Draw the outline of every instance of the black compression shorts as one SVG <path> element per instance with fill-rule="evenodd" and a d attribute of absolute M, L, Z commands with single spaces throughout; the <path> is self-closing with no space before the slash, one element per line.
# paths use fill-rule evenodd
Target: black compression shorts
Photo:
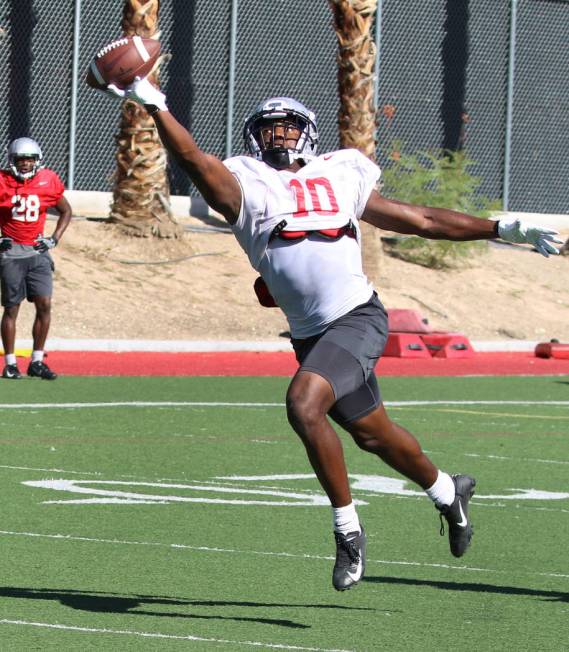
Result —
<path fill-rule="evenodd" d="M 381 399 L 374 369 L 386 343 L 388 330 L 386 312 L 375 292 L 368 302 L 357 307 L 331 324 L 326 330 L 319 334 L 305 339 L 291 339 L 301 370 L 316 373 L 326 379 L 333 389 L 336 401 L 329 414 L 338 424 L 343 426 L 366 415 L 380 405 Z"/>

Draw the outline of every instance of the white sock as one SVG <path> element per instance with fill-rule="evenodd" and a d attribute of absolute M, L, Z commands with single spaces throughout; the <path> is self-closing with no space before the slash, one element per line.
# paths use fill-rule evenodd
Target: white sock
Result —
<path fill-rule="evenodd" d="M 8 365 L 16 365 L 17 361 L 16 356 L 13 352 L 12 354 L 5 354 L 5 364 Z"/>
<path fill-rule="evenodd" d="M 333 515 L 333 523 L 334 531 L 344 534 L 347 534 L 351 532 L 361 532 L 361 529 L 357 513 L 354 505 L 351 502 L 349 505 L 337 508 L 332 507 Z"/>
<path fill-rule="evenodd" d="M 34 362 L 39 361 L 43 361 L 44 355 L 44 351 L 42 350 L 33 350 L 32 353 L 31 361 Z"/>
<path fill-rule="evenodd" d="M 455 487 L 451 476 L 446 473 L 439 470 L 438 473 L 437 479 L 433 485 L 426 490 L 427 495 L 432 499 L 437 506 L 451 505 L 455 497 Z"/>

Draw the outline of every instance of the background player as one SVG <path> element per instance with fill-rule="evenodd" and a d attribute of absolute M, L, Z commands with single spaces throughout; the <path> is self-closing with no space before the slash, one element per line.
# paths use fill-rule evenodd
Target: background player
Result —
<path fill-rule="evenodd" d="M 366 537 L 352 501 L 341 441 L 327 419 L 328 415 L 346 430 L 361 449 L 376 454 L 390 466 L 423 488 L 447 521 L 452 555 L 461 556 L 470 544 L 472 529 L 468 516 L 468 502 L 474 491 L 475 480 L 467 475 L 450 476 L 436 468 L 410 433 L 390 420 L 383 405 L 374 371 L 387 337 L 387 314 L 362 271 L 359 219 L 386 230 L 425 237 L 464 240 L 503 238 L 513 242 L 530 242 L 544 255 L 556 253 L 554 232 L 513 220 L 487 221 L 450 210 L 413 206 L 381 197 L 376 188 L 381 170 L 356 150 L 343 150 L 317 156 L 317 129 L 314 114 L 293 98 L 272 98 L 260 104 L 245 123 L 244 140 L 250 155 L 231 158 L 224 162 L 200 150 L 190 133 L 169 113 L 164 95 L 145 78 L 122 90 L 110 84 L 108 91 L 143 104 L 154 118 L 164 145 L 183 167 L 210 206 L 225 217 L 246 254 L 288 319 L 299 367 L 288 388 L 286 400 L 288 421 L 302 440 L 313 468 L 332 505 L 336 555 L 332 579 L 335 589 L 346 590 L 358 582 L 364 574 Z"/>
<path fill-rule="evenodd" d="M 1 301 L 4 309 L 0 327 L 5 356 L 5 364 L 2 375 L 5 379 L 21 379 L 21 373 L 17 366 L 15 353 L 16 323 L 20 305 L 25 298 L 34 303 L 36 312 L 32 330 L 33 342 L 32 358 L 27 371 L 28 375 L 54 381 L 57 376 L 44 361 L 44 350 L 51 319 L 51 303 L 54 263 L 48 251 L 56 246 L 70 222 L 72 214 L 70 205 L 64 196 L 64 185 L 56 173 L 42 166 L 43 155 L 39 144 L 31 138 L 25 137 L 12 141 L 7 148 L 7 168 L 0 171 L 0 228 L 2 236 L 0 243 L 1 259 L 0 263 Z M 48 209 L 55 208 L 59 215 L 55 230 L 51 236 L 43 237 Z"/>

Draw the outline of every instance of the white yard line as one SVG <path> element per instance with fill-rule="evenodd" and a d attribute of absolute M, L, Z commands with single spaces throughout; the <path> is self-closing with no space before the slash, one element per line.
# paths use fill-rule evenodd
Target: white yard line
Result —
<path fill-rule="evenodd" d="M 48 534 L 44 533 L 0 530 L 0 536 L 16 536 L 102 544 L 137 546 L 144 546 L 182 550 L 188 550 L 196 552 L 217 553 L 274 557 L 296 559 L 333 561 L 335 556 L 304 554 L 297 554 L 285 552 L 278 552 L 234 549 L 205 546 L 194 546 L 185 544 L 109 539 L 104 539 L 63 534 Z M 494 569 L 445 564 L 404 561 L 368 559 L 367 564 L 407 566 L 427 568 L 436 568 L 481 573 L 497 573 L 510 575 L 511 571 L 498 570 Z M 548 577 L 563 578 L 569 578 L 569 574 L 533 572 L 525 572 L 519 571 L 519 574 Z"/>
<path fill-rule="evenodd" d="M 282 408 L 286 405 L 281 402 L 219 402 L 205 401 L 201 402 L 191 401 L 122 401 L 118 402 L 98 402 L 48 403 L 0 403 L 0 410 L 25 409 L 67 409 L 90 408 L 139 407 L 222 407 L 245 408 L 256 408 L 275 407 Z M 549 406 L 569 407 L 569 401 L 553 400 L 538 401 L 508 400 L 501 401 L 491 400 L 411 400 L 409 401 L 387 401 L 383 404 L 387 407 L 456 406 Z"/>
<path fill-rule="evenodd" d="M 192 635 L 178 635 L 164 634 L 156 632 L 142 632 L 134 630 L 118 630 L 103 628 L 94 628 L 59 624 L 28 621 L 20 620 L 0 619 L 0 624 L 7 625 L 22 626 L 42 628 L 87 633 L 109 635 L 123 635 L 147 638 L 180 640 L 211 643 L 288 650 L 297 650 L 303 652 L 353 652 L 349 650 L 306 647 L 274 643 L 270 643 L 254 641 L 244 641 L 201 637 Z"/>

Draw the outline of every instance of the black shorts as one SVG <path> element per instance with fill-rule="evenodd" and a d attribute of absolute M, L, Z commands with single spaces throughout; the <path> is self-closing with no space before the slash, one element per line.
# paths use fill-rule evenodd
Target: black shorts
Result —
<path fill-rule="evenodd" d="M 373 411 L 381 402 L 380 392 L 374 372 L 374 368 L 382 353 L 387 339 L 388 329 L 386 312 L 375 292 L 368 302 L 357 307 L 328 326 L 326 330 L 319 334 L 305 339 L 295 339 L 291 340 L 301 370 L 317 373 L 328 381 L 333 389 L 336 401 L 329 414 L 338 424 L 343 426 Z"/>
<path fill-rule="evenodd" d="M 50 254 L 46 253 L 22 258 L 2 256 L 0 262 L 1 284 L 1 303 L 3 307 L 12 307 L 20 304 L 26 298 L 30 301 L 39 296 L 51 296 L 53 287 L 53 263 Z"/>

